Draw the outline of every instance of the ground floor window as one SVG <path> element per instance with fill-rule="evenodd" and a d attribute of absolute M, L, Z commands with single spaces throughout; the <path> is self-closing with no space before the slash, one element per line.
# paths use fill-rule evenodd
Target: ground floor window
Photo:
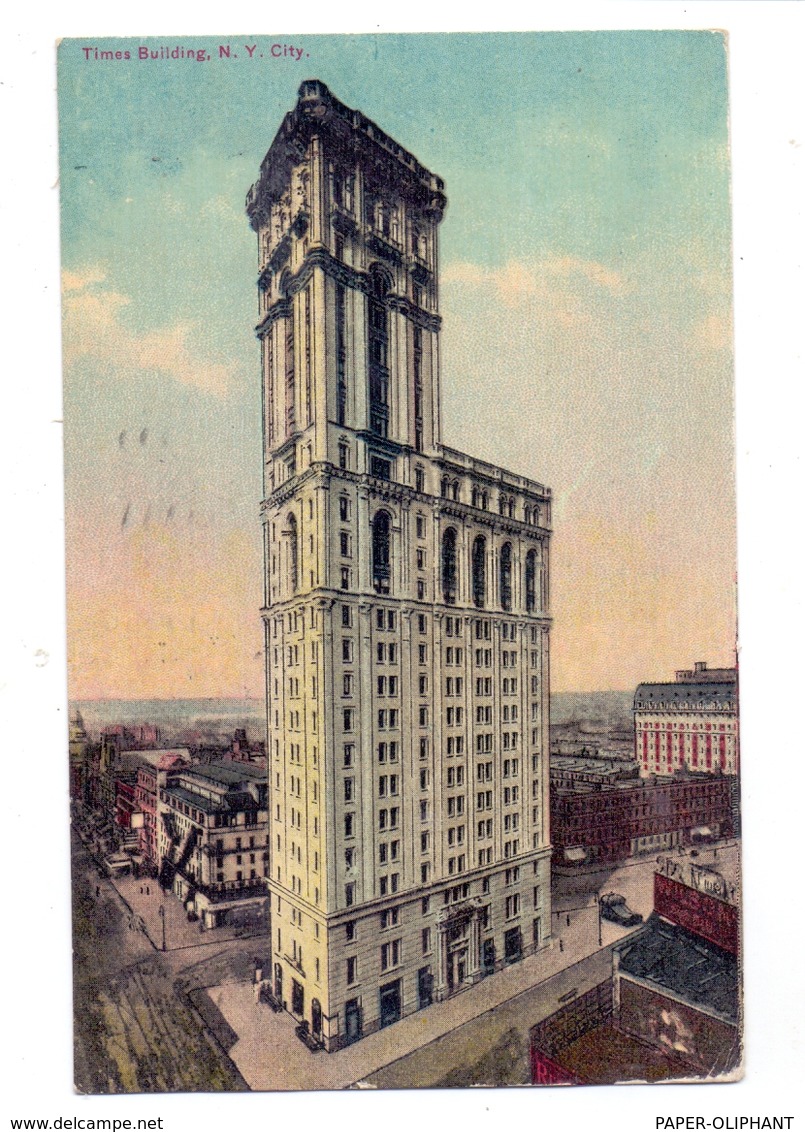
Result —
<path fill-rule="evenodd" d="M 506 962 L 512 962 L 518 959 L 522 956 L 522 942 L 521 929 L 518 927 L 507 930 L 504 936 L 504 954 Z"/>

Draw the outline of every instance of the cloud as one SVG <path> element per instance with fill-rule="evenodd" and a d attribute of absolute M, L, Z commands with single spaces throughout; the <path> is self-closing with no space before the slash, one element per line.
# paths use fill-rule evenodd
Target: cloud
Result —
<path fill-rule="evenodd" d="M 146 370 L 162 373 L 185 385 L 189 385 L 220 397 L 227 394 L 234 376 L 234 366 L 206 361 L 194 342 L 198 327 L 189 321 L 151 331 L 135 330 L 126 325 L 122 317 L 131 300 L 128 296 L 106 287 L 106 274 L 100 267 L 89 267 L 76 271 L 64 271 L 62 280 L 64 361 L 67 367 L 87 358 L 114 367 L 123 374 Z"/>
<path fill-rule="evenodd" d="M 493 289 L 496 299 L 510 308 L 526 300 L 538 299 L 543 303 L 563 292 L 568 299 L 582 290 L 592 290 L 618 296 L 627 292 L 629 288 L 622 275 L 600 263 L 562 254 L 539 261 L 509 261 L 501 268 L 488 268 L 466 262 L 459 262 L 446 265 L 442 273 L 442 282 L 448 284 L 455 283 L 473 287 Z M 572 322 L 573 311 L 565 310 L 565 317 Z"/>

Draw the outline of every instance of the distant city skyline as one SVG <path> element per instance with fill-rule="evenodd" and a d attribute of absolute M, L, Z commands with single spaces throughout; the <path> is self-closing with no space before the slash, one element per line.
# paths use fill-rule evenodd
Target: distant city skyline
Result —
<path fill-rule="evenodd" d="M 262 695 L 259 354 L 252 336 L 254 251 L 242 201 L 273 124 L 292 102 L 301 79 L 316 75 L 340 98 L 382 123 L 412 152 L 445 179 L 450 203 L 442 230 L 444 440 L 549 484 L 554 490 L 552 687 L 557 691 L 630 689 L 643 680 L 662 680 L 699 657 L 714 666 L 735 662 L 735 561 L 729 212 L 725 46 L 721 36 L 707 31 L 467 36 L 421 36 L 302 37 L 302 61 L 228 60 L 100 63 L 84 58 L 80 41 L 65 42 L 60 54 L 70 689 L 72 699 Z M 225 40 L 193 39 L 216 56 Z"/>

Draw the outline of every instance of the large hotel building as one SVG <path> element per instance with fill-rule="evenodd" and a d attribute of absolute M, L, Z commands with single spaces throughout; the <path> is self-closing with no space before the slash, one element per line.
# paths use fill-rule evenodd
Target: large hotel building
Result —
<path fill-rule="evenodd" d="M 265 599 L 267 681 L 272 992 L 329 1051 L 469 986 L 548 944 L 550 935 L 548 550 L 551 518 L 551 491 L 537 483 L 442 445 L 440 435 L 438 273 L 438 229 L 446 204 L 443 182 L 371 121 L 336 100 L 321 81 L 304 82 L 247 195 L 247 212 L 259 241 L 259 324 L 263 374 Z"/>

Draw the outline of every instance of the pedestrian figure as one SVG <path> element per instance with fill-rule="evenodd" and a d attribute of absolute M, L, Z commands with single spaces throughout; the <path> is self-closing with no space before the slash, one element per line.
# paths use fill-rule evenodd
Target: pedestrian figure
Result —
<path fill-rule="evenodd" d="M 566 922 L 567 926 L 570 926 L 570 917 L 569 913 L 566 917 Z"/>
<path fill-rule="evenodd" d="M 143 892 L 143 886 L 140 886 L 140 893 L 142 896 Z"/>
<path fill-rule="evenodd" d="M 564 952 L 564 944 L 563 939 L 560 938 L 559 943 L 560 952 Z"/>
<path fill-rule="evenodd" d="M 100 886 L 96 884 L 96 890 L 95 892 L 96 898 L 100 896 Z"/>
<path fill-rule="evenodd" d="M 150 895 L 150 886 L 146 886 L 146 895 Z"/>

